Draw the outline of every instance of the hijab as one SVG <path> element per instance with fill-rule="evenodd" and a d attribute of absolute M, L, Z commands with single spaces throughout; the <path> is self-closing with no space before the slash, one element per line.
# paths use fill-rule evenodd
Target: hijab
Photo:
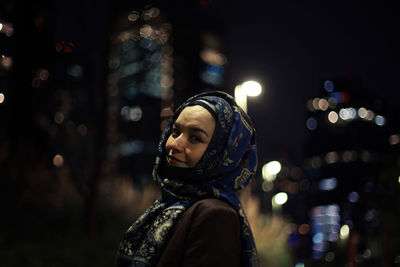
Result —
<path fill-rule="evenodd" d="M 242 266 L 258 266 L 258 259 L 253 237 L 250 227 L 238 198 L 236 192 L 248 185 L 257 168 L 256 134 L 250 118 L 236 103 L 233 97 L 223 91 L 212 91 L 198 94 L 185 101 L 174 113 L 162 135 L 159 144 L 152 178 L 160 185 L 162 196 L 151 205 L 130 227 L 125 234 L 124 238 L 120 245 L 116 262 L 117 266 L 152 266 L 156 264 L 168 242 L 173 228 L 182 215 L 184 211 L 197 201 L 206 198 L 218 198 L 230 204 L 238 213 L 241 225 L 242 253 Z M 214 118 L 216 123 L 213 137 L 199 162 L 193 167 L 186 168 L 173 165 L 167 159 L 167 153 L 165 147 L 166 142 L 172 131 L 172 127 L 182 110 L 187 106 L 200 105 L 209 111 Z"/>

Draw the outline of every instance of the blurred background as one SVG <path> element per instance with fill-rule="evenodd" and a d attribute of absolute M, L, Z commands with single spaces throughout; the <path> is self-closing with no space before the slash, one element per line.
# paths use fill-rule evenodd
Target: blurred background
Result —
<path fill-rule="evenodd" d="M 384 2 L 336 1 L 332 2 L 203 0 L 197 1 L 135 1 L 43 0 L 21 1 L 2 0 L 0 4 L 0 252 L 1 266 L 112 266 L 119 243 L 126 229 L 160 194 L 151 177 L 157 143 L 172 109 L 194 94 L 203 91 L 219 89 L 242 98 L 258 132 L 259 168 L 252 184 L 240 195 L 253 229 L 262 266 L 348 266 L 400 266 L 400 239 L 397 215 L 400 209 L 400 114 L 398 81 L 399 73 L 398 7 Z M 256 81 L 263 90 L 253 98 L 245 85 L 245 81 Z"/>

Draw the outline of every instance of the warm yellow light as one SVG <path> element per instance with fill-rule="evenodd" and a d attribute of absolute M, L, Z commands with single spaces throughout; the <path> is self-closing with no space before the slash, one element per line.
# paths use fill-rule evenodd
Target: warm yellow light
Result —
<path fill-rule="evenodd" d="M 272 161 L 264 165 L 266 169 L 266 171 L 267 173 L 275 175 L 279 173 L 281 169 L 281 165 L 279 161 Z"/>
<path fill-rule="evenodd" d="M 275 180 L 277 174 L 280 172 L 281 168 L 281 164 L 277 161 L 272 161 L 268 163 L 263 165 L 262 170 L 262 176 L 265 181 L 271 182 Z"/>
<path fill-rule="evenodd" d="M 258 82 L 254 81 L 247 81 L 242 84 L 236 86 L 234 92 L 235 100 L 240 107 L 246 112 L 247 112 L 247 96 L 257 96 L 261 93 L 262 89 L 261 85 Z"/>
<path fill-rule="evenodd" d="M 235 88 L 234 95 L 236 103 L 246 112 L 247 112 L 247 97 L 243 90 L 241 85 L 237 85 Z"/>
<path fill-rule="evenodd" d="M 251 96 L 257 96 L 261 93 L 262 89 L 261 85 L 258 82 L 254 81 L 246 81 L 241 85 L 242 89 L 245 93 L 246 95 Z"/>
<path fill-rule="evenodd" d="M 345 239 L 349 236 L 350 230 L 350 229 L 348 225 L 343 225 L 340 229 L 340 237 L 341 239 Z"/>
<path fill-rule="evenodd" d="M 277 193 L 273 198 L 272 201 L 277 205 L 282 205 L 286 203 L 288 199 L 288 195 L 284 192 L 279 192 L 281 193 Z"/>
<path fill-rule="evenodd" d="M 2 93 L 0 93 L 0 104 L 4 102 L 5 98 L 4 94 Z"/>

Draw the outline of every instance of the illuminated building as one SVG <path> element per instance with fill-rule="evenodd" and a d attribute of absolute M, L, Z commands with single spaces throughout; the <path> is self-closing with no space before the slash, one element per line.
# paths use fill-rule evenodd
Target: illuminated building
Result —
<path fill-rule="evenodd" d="M 389 136 L 396 136 L 391 133 L 389 123 L 391 122 L 383 102 L 379 99 L 371 96 L 351 80 L 324 81 L 323 86 L 323 94 L 308 101 L 307 106 L 308 112 L 305 124 L 309 132 L 306 144 L 306 151 L 307 157 L 304 168 L 304 175 L 309 183 L 306 201 L 309 216 L 310 234 L 301 238 L 309 240 L 309 250 L 299 257 L 308 257 L 312 259 L 310 266 L 326 266 L 350 264 L 359 264 L 359 266 L 374 266 L 381 261 L 394 261 L 394 256 L 389 257 L 379 243 L 385 242 L 383 236 L 391 232 L 391 220 L 398 209 L 394 206 L 390 208 L 391 204 L 399 200 L 395 193 L 398 186 L 395 181 L 396 174 L 387 171 L 399 167 L 395 160 L 400 155 L 390 147 Z M 387 248 L 393 250 L 393 246 L 388 243 Z M 393 137 L 394 143 L 397 137 Z"/>
<path fill-rule="evenodd" d="M 175 107 L 194 94 L 204 90 L 216 89 L 223 84 L 224 66 L 226 59 L 222 52 L 222 43 L 221 39 L 208 24 L 197 25 L 197 11 L 189 2 L 180 9 L 172 8 L 166 4 L 152 6 L 136 3 L 133 7 L 126 4 L 121 6 L 115 5 L 117 15 L 110 42 L 110 53 L 108 58 L 107 97 L 108 106 L 107 117 L 107 163 L 112 176 L 126 175 L 133 178 L 136 184 L 142 185 L 151 181 L 151 172 L 153 165 L 160 134 L 166 124 L 171 112 Z"/>

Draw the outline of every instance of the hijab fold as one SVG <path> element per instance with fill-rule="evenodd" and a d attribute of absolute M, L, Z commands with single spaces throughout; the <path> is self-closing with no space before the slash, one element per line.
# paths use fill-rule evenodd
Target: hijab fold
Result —
<path fill-rule="evenodd" d="M 185 210 L 198 200 L 206 198 L 218 198 L 228 203 L 238 212 L 241 224 L 242 254 L 242 266 L 259 266 L 258 258 L 251 230 L 236 192 L 248 185 L 257 168 L 256 133 L 251 121 L 247 114 L 238 106 L 232 96 L 222 91 L 212 91 L 198 94 L 190 98 L 177 109 L 163 133 L 159 144 L 153 174 L 154 180 L 159 184 L 162 194 L 161 198 L 155 201 L 145 213 L 137 219 L 127 231 L 120 245 L 116 262 L 116 266 L 154 266 L 161 255 L 169 240 L 173 228 Z M 200 160 L 194 167 L 186 168 L 174 166 L 167 159 L 167 153 L 165 149 L 165 144 L 172 131 L 172 126 L 184 108 L 193 105 L 200 105 L 207 109 L 213 116 L 216 122 L 214 134 L 207 149 Z"/>

